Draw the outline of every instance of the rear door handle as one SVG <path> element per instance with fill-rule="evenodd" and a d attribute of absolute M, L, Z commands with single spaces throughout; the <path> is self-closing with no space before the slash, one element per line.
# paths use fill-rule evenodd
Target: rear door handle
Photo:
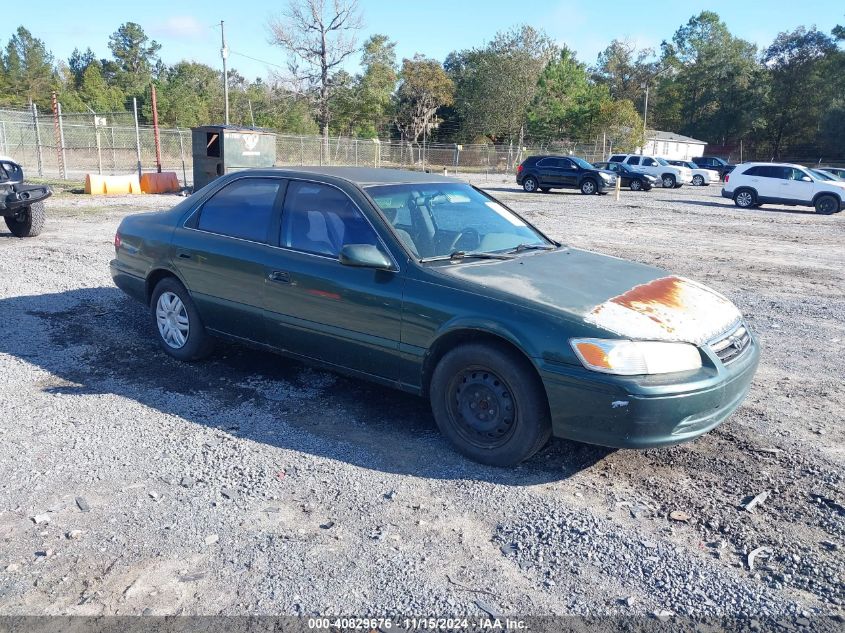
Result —
<path fill-rule="evenodd" d="M 279 283 L 290 283 L 290 274 L 285 271 L 272 271 L 268 276 L 268 280 Z"/>
<path fill-rule="evenodd" d="M 192 259 L 192 255 L 191 253 L 183 252 L 179 252 L 178 254 L 178 258 L 183 259 Z"/>

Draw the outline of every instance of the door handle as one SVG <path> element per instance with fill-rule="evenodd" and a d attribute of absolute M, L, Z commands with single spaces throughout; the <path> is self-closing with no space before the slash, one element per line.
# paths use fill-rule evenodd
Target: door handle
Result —
<path fill-rule="evenodd" d="M 279 283 L 290 283 L 290 273 L 283 271 L 274 271 L 268 274 L 268 280 Z"/>
<path fill-rule="evenodd" d="M 177 256 L 181 259 L 192 259 L 192 254 L 185 252 L 179 252 Z"/>

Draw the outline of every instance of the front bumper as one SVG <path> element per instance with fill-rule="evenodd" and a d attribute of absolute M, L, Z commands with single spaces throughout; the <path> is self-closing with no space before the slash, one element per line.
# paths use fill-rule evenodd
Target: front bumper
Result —
<path fill-rule="evenodd" d="M 549 400 L 554 436 L 615 448 L 648 448 L 673 445 L 691 440 L 713 429 L 733 413 L 747 394 L 759 362 L 760 349 L 756 339 L 752 339 L 748 349 L 737 359 L 725 367 L 709 350 L 704 351 L 704 366 L 680 380 L 676 377 L 654 376 L 633 378 L 598 374 L 579 367 L 550 363 L 541 363 L 540 372 Z"/>

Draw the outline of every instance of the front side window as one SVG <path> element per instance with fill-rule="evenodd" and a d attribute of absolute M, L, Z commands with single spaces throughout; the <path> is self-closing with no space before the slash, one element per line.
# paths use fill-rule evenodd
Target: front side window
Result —
<path fill-rule="evenodd" d="M 430 183 L 424 184 L 381 185 L 368 187 L 367 191 L 402 241 L 415 256 L 422 258 L 447 256 L 456 251 L 489 253 L 512 249 L 520 245 L 552 248 L 554 244 L 512 212 L 492 198 L 468 185 L 457 183 Z M 399 219 L 406 210 L 411 221 L 407 224 L 400 224 Z"/>
<path fill-rule="evenodd" d="M 347 195 L 334 187 L 318 183 L 301 181 L 291 181 L 288 186 L 282 213 L 281 236 L 280 242 L 282 246 L 310 253 L 333 257 L 337 257 L 343 247 L 348 244 L 360 244 L 379 245 L 379 240 L 372 227 L 357 207 Z"/>
<path fill-rule="evenodd" d="M 627 164 L 632 165 L 639 165 L 640 160 L 638 156 L 632 156 L 627 159 Z"/>
<path fill-rule="evenodd" d="M 280 179 L 264 178 L 243 178 L 235 181 L 225 186 L 204 203 L 200 210 L 197 228 L 201 230 L 227 236 L 259 242 L 266 242 L 275 204 L 281 185 Z"/>
<path fill-rule="evenodd" d="M 645 166 L 654 166 L 656 163 L 652 158 L 646 157 L 642 159 L 642 165 Z"/>

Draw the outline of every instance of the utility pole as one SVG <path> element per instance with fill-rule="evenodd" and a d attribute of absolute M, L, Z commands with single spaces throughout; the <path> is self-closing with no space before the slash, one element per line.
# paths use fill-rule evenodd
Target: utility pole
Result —
<path fill-rule="evenodd" d="M 224 21 L 221 20 L 220 24 L 221 32 L 221 55 L 223 66 L 223 78 L 224 100 L 224 122 L 227 126 L 229 123 L 229 107 L 228 86 L 227 67 L 228 49 L 226 45 L 224 31 Z"/>
<path fill-rule="evenodd" d="M 643 141 L 641 147 L 641 156 L 644 152 L 645 147 L 647 132 L 647 121 L 648 105 L 649 87 L 649 83 L 646 83 L 645 90 L 644 112 L 643 117 Z"/>

